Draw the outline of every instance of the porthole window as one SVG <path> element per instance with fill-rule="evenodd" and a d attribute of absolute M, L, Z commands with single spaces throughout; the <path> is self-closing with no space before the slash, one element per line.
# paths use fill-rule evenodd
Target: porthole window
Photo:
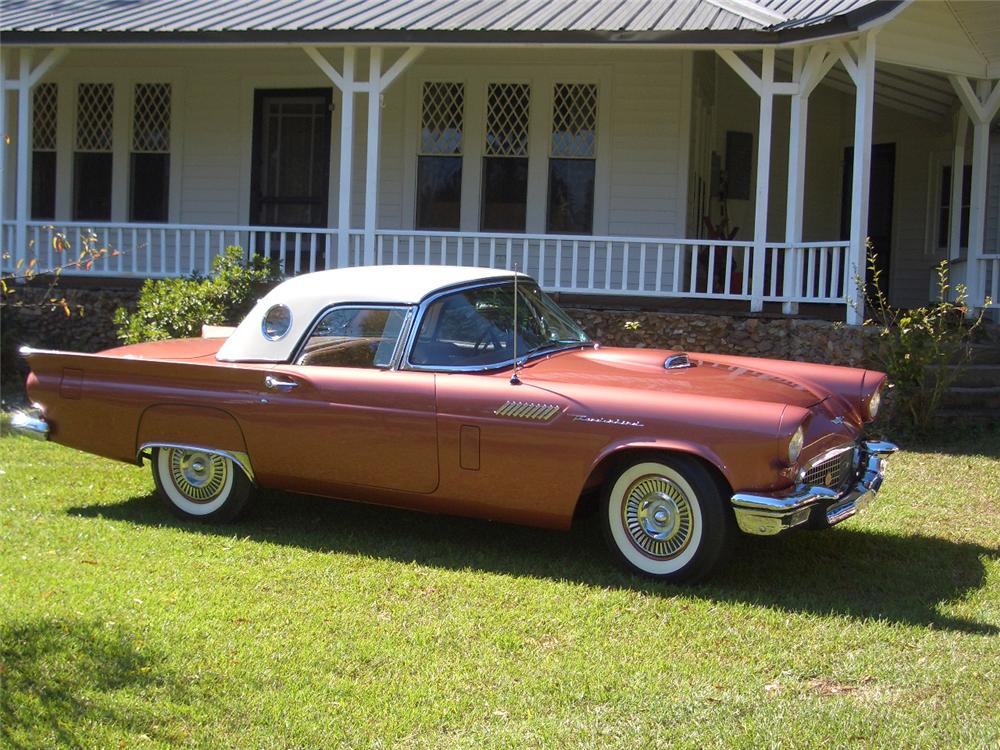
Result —
<path fill-rule="evenodd" d="M 272 341 L 281 339 L 287 333 L 291 326 L 292 318 L 290 309 L 286 306 L 282 304 L 277 304 L 269 308 L 265 314 L 262 326 L 262 332 L 265 338 Z"/>

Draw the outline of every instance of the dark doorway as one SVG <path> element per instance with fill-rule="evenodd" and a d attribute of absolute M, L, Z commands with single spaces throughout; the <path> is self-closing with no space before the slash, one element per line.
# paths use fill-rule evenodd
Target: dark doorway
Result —
<path fill-rule="evenodd" d="M 879 270 L 881 291 L 888 295 L 889 278 L 891 259 L 895 156 L 895 143 L 877 144 L 872 147 L 868 220 L 868 234 L 876 254 L 876 265 Z M 853 147 L 846 147 L 844 153 L 844 175 L 842 188 L 841 238 L 845 240 L 850 237 L 851 198 L 853 174 Z M 872 281 L 872 271 L 866 270 L 866 280 L 869 285 Z"/>
<path fill-rule="evenodd" d="M 292 89 L 288 90 L 255 90 L 250 224 L 277 227 L 323 228 L 327 226 L 328 207 L 332 102 L 330 89 Z M 300 252 L 301 271 L 310 268 L 310 254 L 315 246 L 315 268 L 325 268 L 325 244 L 322 237 L 294 233 L 258 233 L 256 240 L 256 253 L 269 256 L 276 263 L 280 262 L 283 234 L 285 255 L 284 270 L 287 274 L 296 270 L 294 261 L 296 246 Z"/>

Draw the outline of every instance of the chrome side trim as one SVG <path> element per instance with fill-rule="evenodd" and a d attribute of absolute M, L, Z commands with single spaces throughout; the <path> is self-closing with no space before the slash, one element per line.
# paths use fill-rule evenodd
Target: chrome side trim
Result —
<path fill-rule="evenodd" d="M 35 409 L 14 412 L 11 417 L 10 426 L 13 433 L 26 437 L 46 442 L 49 438 L 50 427 L 42 415 L 41 410 Z"/>
<path fill-rule="evenodd" d="M 198 450 L 228 458 L 238 465 L 252 483 L 257 484 L 248 453 L 242 452 L 221 450 L 204 446 L 188 444 L 153 442 L 142 443 L 137 452 L 137 464 L 141 465 L 144 458 L 151 459 L 145 452 L 153 448 L 170 448 L 186 450 Z"/>
<path fill-rule="evenodd" d="M 867 507 L 881 488 L 886 468 L 885 456 L 890 455 L 899 449 L 889 442 L 869 441 L 857 446 L 856 479 L 850 487 L 839 493 L 827 487 L 800 485 L 790 490 L 774 494 L 737 493 L 732 496 L 731 501 L 739 528 L 746 533 L 756 535 L 773 535 L 802 524 L 809 520 L 815 507 L 823 507 L 826 525 L 831 526 L 843 521 Z"/>

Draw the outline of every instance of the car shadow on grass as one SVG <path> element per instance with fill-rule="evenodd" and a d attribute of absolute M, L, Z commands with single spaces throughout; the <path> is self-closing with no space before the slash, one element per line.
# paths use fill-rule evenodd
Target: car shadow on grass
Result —
<path fill-rule="evenodd" d="M 93 745 L 93 727 L 164 744 L 173 744 L 187 739 L 187 731 L 171 707 L 190 704 L 192 699 L 183 680 L 169 674 L 163 667 L 163 659 L 149 649 L 140 637 L 117 624 L 82 618 L 66 618 L 8 622 L 0 625 L 0 672 L 3 676 L 0 691 L 0 746 L 19 749 L 51 747 L 85 748 Z"/>
<path fill-rule="evenodd" d="M 568 533 L 276 492 L 261 492 L 244 520 L 230 525 L 205 525 L 176 519 L 153 494 L 115 504 L 70 508 L 69 513 L 82 517 L 99 517 L 149 526 L 166 526 L 196 533 L 287 545 L 322 553 L 352 554 L 441 568 L 573 581 L 593 586 L 630 589 L 653 595 L 673 596 L 681 591 L 700 597 L 779 608 L 789 611 L 868 618 L 981 634 L 1000 634 L 997 625 L 952 617 L 938 611 L 938 605 L 955 600 L 984 585 L 985 571 L 982 556 L 998 557 L 1000 550 L 919 535 L 899 536 L 843 526 L 823 532 L 799 532 L 777 537 L 741 537 L 732 561 L 705 584 L 682 588 L 634 576 L 618 568 L 608 553 L 596 517 L 581 518 Z"/>

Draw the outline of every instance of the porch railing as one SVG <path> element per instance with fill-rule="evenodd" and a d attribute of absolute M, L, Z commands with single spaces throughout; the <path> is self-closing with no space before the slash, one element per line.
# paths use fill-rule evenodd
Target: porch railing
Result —
<path fill-rule="evenodd" d="M 515 267 L 535 277 L 546 291 L 614 296 L 676 297 L 750 301 L 754 291 L 754 248 L 751 242 L 609 236 L 546 235 L 378 230 L 375 236 L 374 263 L 468 265 L 511 269 Z M 29 222 L 26 253 L 6 255 L 15 244 L 16 228 L 13 222 L 2 223 L 3 270 L 13 270 L 19 256 L 23 264 L 33 262 L 39 271 L 72 263 L 85 248 L 98 252 L 89 268 L 67 267 L 62 273 L 137 278 L 163 278 L 211 271 L 213 259 L 231 244 L 272 259 L 287 275 L 338 267 L 338 230 L 327 228 L 63 222 Z M 761 287 L 764 301 L 845 304 L 850 278 L 846 241 L 795 244 L 769 243 L 765 248 Z M 347 266 L 357 266 L 366 262 L 364 231 L 352 229 L 348 238 Z"/>
<path fill-rule="evenodd" d="M 753 242 L 651 238 L 433 232 L 378 230 L 376 236 L 376 263 L 472 265 L 520 270 L 533 276 L 548 291 L 616 296 L 644 296 L 750 300 L 753 288 Z M 848 283 L 847 242 L 833 242 L 788 244 L 772 243 L 766 245 L 763 288 L 765 301 L 796 302 L 845 303 Z"/>
<path fill-rule="evenodd" d="M 22 266 L 33 261 L 38 272 L 64 266 L 62 273 L 68 275 L 91 275 L 119 277 L 164 278 L 188 275 L 194 272 L 209 275 L 215 257 L 231 245 L 271 258 L 289 275 L 337 267 L 337 229 L 318 228 L 206 225 L 32 221 L 27 224 L 27 251 L 19 256 L 14 250 L 16 243 L 16 223 L 2 222 L 2 270 L 13 272 L 20 258 Z M 357 265 L 363 258 L 363 230 L 350 232 L 349 265 Z M 85 263 L 79 266 L 71 265 L 86 251 Z"/>

